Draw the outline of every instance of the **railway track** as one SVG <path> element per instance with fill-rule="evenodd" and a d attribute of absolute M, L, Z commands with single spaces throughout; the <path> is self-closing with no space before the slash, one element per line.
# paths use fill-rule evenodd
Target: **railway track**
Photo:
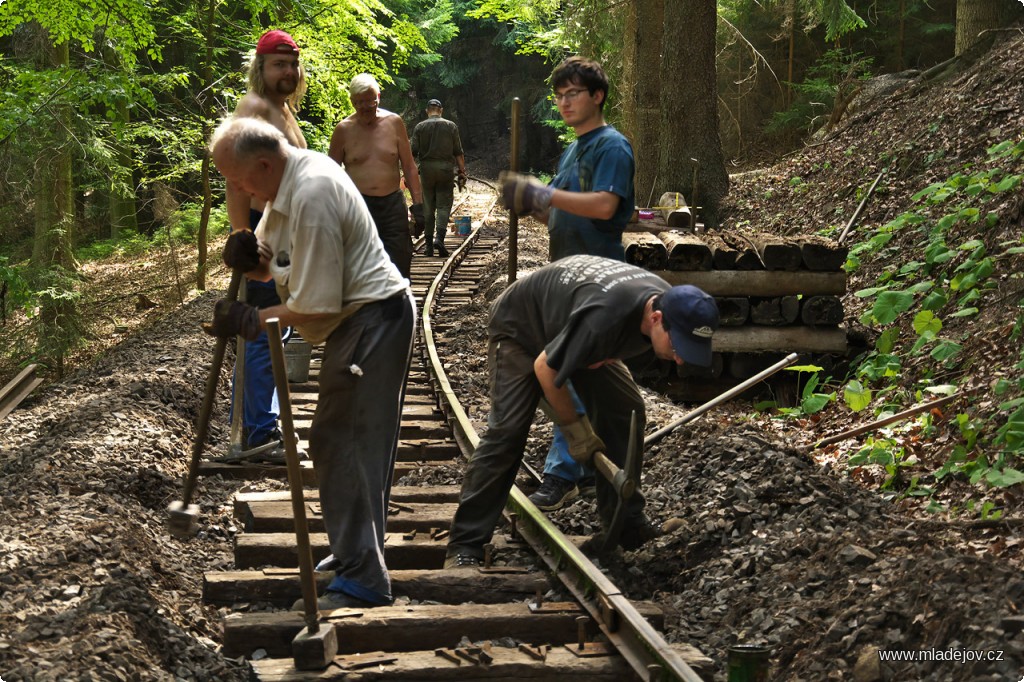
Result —
<path fill-rule="evenodd" d="M 301 595 L 291 502 L 287 490 L 238 493 L 232 503 L 244 531 L 235 538 L 234 569 L 204 574 L 203 600 L 225 608 L 223 655 L 250 659 L 254 679 L 266 681 L 311 680 L 579 679 L 584 680 L 701 680 L 694 668 L 710 672 L 710 661 L 690 646 L 669 646 L 660 635 L 665 616 L 655 604 L 630 602 L 576 547 L 584 538 L 567 538 L 516 488 L 510 496 L 505 525 L 496 532 L 483 568 L 442 571 L 449 527 L 458 501 L 458 485 L 396 486 L 392 489 L 385 547 L 396 604 L 372 609 L 341 609 L 320 615 L 338 632 L 339 653 L 324 671 L 298 671 L 293 664 L 291 641 L 305 627 L 302 613 L 286 610 Z M 416 480 L 445 480 L 477 443 L 478 436 L 445 370 L 445 348 L 435 332 L 446 325 L 451 314 L 476 297 L 479 280 L 502 239 L 482 226 L 495 201 L 468 194 L 452 214 L 471 214 L 475 230 L 467 237 L 448 235 L 449 259 L 414 257 L 411 281 L 421 311 L 420 328 L 407 387 L 394 481 L 413 473 Z M 314 562 L 329 555 L 311 464 L 304 462 L 305 507 Z M 305 439 L 315 405 L 319 359 L 314 354 L 308 382 L 290 385 L 293 414 L 300 441 Z M 205 462 L 200 473 L 238 478 L 286 477 L 285 466 Z M 323 590 L 332 574 L 317 572 L 318 592 Z"/>

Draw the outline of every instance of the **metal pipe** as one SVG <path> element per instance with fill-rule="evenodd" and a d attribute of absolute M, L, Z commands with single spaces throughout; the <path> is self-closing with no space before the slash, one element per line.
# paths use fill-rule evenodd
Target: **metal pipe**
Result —
<path fill-rule="evenodd" d="M 677 428 L 695 419 L 716 406 L 734 397 L 748 388 L 795 362 L 798 357 L 798 353 L 792 353 L 775 364 L 716 397 L 691 411 L 678 420 L 647 436 L 644 441 L 645 446 L 651 445 L 666 436 Z"/>
<path fill-rule="evenodd" d="M 517 277 L 518 259 L 518 215 L 513 211 L 509 209 L 509 239 L 508 272 L 508 284 L 515 282 Z M 519 137 L 520 99 L 516 97 L 512 99 L 510 149 L 510 170 L 518 173 Z"/>

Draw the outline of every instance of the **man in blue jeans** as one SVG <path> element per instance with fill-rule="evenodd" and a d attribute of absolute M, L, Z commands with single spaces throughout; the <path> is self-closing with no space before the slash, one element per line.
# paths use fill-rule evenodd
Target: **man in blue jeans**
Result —
<path fill-rule="evenodd" d="M 284 134 L 289 144 L 298 148 L 306 148 L 306 143 L 295 117 L 306 89 L 305 76 L 299 60 L 299 48 L 290 35 L 284 31 L 272 30 L 263 34 L 259 40 L 248 73 L 248 92 L 239 101 L 233 116 L 260 118 L 270 123 Z M 245 343 L 242 403 L 243 450 L 250 450 L 282 439 L 278 424 L 279 408 L 272 370 L 268 339 L 264 330 L 256 339 Z M 225 261 L 234 258 L 240 250 L 240 243 L 250 240 L 263 215 L 265 203 L 243 193 L 229 183 L 225 189 L 227 209 L 232 232 L 225 247 Z M 251 265 L 256 268 L 247 273 L 245 301 L 259 309 L 281 304 L 273 281 L 269 277 L 266 263 Z"/>
<path fill-rule="evenodd" d="M 621 237 L 634 209 L 634 155 L 629 141 L 603 118 L 603 109 L 608 93 L 608 79 L 599 63 L 575 55 L 565 60 L 555 68 L 550 78 L 556 104 L 563 119 L 574 131 L 577 138 L 562 155 L 557 174 L 546 188 L 528 175 L 506 174 L 503 189 L 507 206 L 524 192 L 535 188 L 545 200 L 546 210 L 533 212 L 534 216 L 547 223 L 549 234 L 549 256 L 551 261 L 574 255 L 592 255 L 625 261 Z M 594 495 L 595 483 L 593 470 L 574 461 L 569 455 L 565 437 L 556 425 L 552 445 L 546 458 L 543 483 L 529 498 L 539 509 L 547 511 L 558 509 L 581 494 Z M 570 394 L 579 415 L 585 414 L 583 405 L 570 384 Z"/>

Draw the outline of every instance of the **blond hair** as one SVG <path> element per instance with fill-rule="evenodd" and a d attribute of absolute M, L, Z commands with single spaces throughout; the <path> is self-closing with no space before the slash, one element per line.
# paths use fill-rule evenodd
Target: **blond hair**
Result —
<path fill-rule="evenodd" d="M 262 97 L 266 97 L 266 84 L 263 77 L 263 67 L 267 56 L 253 53 L 249 64 L 248 75 L 248 87 L 250 91 Z M 290 95 L 285 100 L 290 109 L 294 113 L 300 112 L 301 102 L 307 90 L 306 75 L 305 70 L 300 60 L 299 65 L 299 76 L 296 90 Z"/>

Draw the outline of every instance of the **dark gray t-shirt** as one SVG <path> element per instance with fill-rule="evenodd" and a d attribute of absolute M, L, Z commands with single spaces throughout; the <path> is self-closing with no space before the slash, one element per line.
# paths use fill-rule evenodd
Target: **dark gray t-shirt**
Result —
<path fill-rule="evenodd" d="M 669 289 L 669 284 L 653 273 L 619 261 L 593 256 L 582 255 L 563 258 L 540 269 L 510 286 L 493 304 L 488 334 L 492 340 L 511 339 L 523 346 L 527 352 L 537 355 L 546 350 L 548 365 L 557 371 L 556 386 L 562 386 L 574 372 L 607 359 L 627 359 L 651 350 L 651 340 L 640 332 L 644 307 L 648 299 Z"/>

